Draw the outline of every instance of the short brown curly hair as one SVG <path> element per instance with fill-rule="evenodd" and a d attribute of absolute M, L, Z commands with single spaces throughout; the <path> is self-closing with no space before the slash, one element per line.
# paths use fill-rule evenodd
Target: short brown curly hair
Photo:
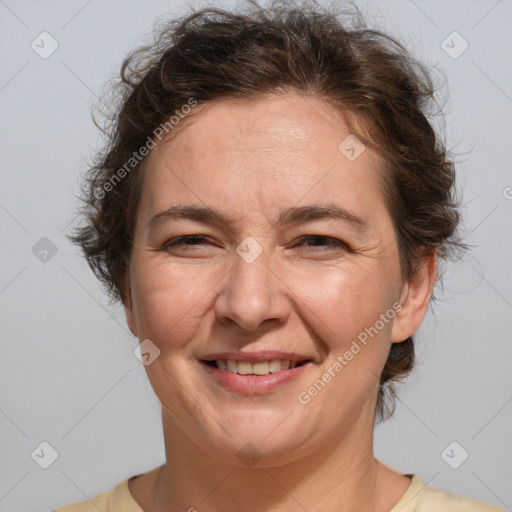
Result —
<path fill-rule="evenodd" d="M 126 301 L 127 280 L 136 215 L 144 173 L 144 158 L 134 158 L 140 149 L 153 141 L 157 129 L 182 111 L 183 106 L 195 102 L 200 104 L 226 98 L 256 99 L 271 94 L 293 90 L 323 99 L 344 115 L 351 130 L 365 144 L 378 152 L 385 163 L 383 177 L 385 200 L 394 222 L 403 278 L 409 278 L 416 272 L 418 264 L 435 251 L 445 258 L 451 248 L 465 246 L 455 237 L 459 220 L 459 204 L 456 199 L 454 165 L 427 117 L 435 104 L 435 89 L 429 69 L 419 62 L 393 37 L 367 27 L 359 10 L 324 9 L 314 1 L 304 1 L 298 6 L 282 0 L 265 9 L 251 0 L 246 11 L 233 12 L 209 7 L 157 26 L 154 41 L 131 52 L 123 62 L 119 78 L 115 83 L 112 109 L 102 130 L 108 139 L 86 174 L 82 197 L 85 205 L 80 211 L 85 222 L 69 239 L 80 245 L 90 267 L 105 286 L 112 300 Z M 381 377 L 375 417 L 381 420 L 393 414 L 396 393 L 392 384 L 409 373 L 414 364 L 413 337 L 392 345 Z M 365 133 L 358 132 L 352 120 L 364 121 Z"/>

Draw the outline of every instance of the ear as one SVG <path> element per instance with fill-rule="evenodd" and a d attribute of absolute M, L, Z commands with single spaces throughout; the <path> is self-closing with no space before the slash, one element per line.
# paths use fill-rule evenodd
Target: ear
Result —
<path fill-rule="evenodd" d="M 123 302 L 126 317 L 128 326 L 130 330 L 135 337 L 138 337 L 137 325 L 134 317 L 133 308 L 132 293 L 130 284 L 128 279 L 126 290 L 126 296 Z"/>
<path fill-rule="evenodd" d="M 396 343 L 404 341 L 418 330 L 426 314 L 435 283 L 437 271 L 437 254 L 434 250 L 434 253 L 426 259 L 418 270 L 403 286 L 400 301 L 402 307 L 397 313 L 394 320 L 391 335 L 391 342 Z"/>

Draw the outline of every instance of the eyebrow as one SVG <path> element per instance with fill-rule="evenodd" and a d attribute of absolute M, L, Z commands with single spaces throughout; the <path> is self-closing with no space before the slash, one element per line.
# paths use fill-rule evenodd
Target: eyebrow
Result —
<path fill-rule="evenodd" d="M 312 205 L 297 207 L 292 207 L 281 212 L 278 217 L 277 221 L 272 225 L 275 227 L 286 227 L 314 221 L 321 219 L 329 219 L 342 220 L 352 225 L 359 231 L 366 231 L 368 227 L 367 223 L 360 217 L 353 213 L 335 204 L 316 205 Z M 215 208 L 192 205 L 177 205 L 169 208 L 154 215 L 150 220 L 148 224 L 150 228 L 167 220 L 186 219 L 214 226 L 222 226 L 231 230 L 236 223 L 234 220 Z"/>

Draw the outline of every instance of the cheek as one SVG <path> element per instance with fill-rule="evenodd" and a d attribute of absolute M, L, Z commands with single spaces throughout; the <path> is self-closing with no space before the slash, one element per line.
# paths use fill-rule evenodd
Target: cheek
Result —
<path fill-rule="evenodd" d="M 304 266 L 288 262 L 274 269 L 284 284 L 277 292 L 285 294 L 289 302 L 292 317 L 297 317 L 286 329 L 294 329 L 293 324 L 312 331 L 311 336 L 324 345 L 325 352 L 345 350 L 360 333 L 374 324 L 392 305 L 392 295 L 389 284 L 389 275 L 375 262 L 364 267 L 353 264 L 338 266 L 318 263 Z M 182 348 L 193 338 L 201 339 L 209 336 L 208 330 L 215 321 L 215 304 L 219 293 L 226 293 L 225 286 L 228 269 L 222 265 L 181 265 L 157 264 L 146 260 L 134 261 L 132 276 L 132 289 L 135 315 L 141 340 L 148 338 L 161 348 L 172 349 Z M 384 335 L 391 324 L 387 324 L 379 335 Z"/>
<path fill-rule="evenodd" d="M 323 333 L 323 339 L 333 345 L 344 345 L 348 344 L 367 328 L 375 324 L 376 320 L 392 306 L 393 296 L 385 282 L 381 271 L 376 265 L 373 269 L 367 270 L 357 269 L 353 267 L 345 269 L 330 267 L 317 270 L 313 273 L 302 272 L 295 275 L 295 285 L 290 282 L 290 286 L 301 300 L 296 301 L 298 305 L 303 304 L 303 316 L 311 320 L 318 334 Z"/>
<path fill-rule="evenodd" d="M 212 290 L 216 281 L 214 273 L 194 266 L 182 266 L 171 269 L 169 265 L 147 265 L 140 265 L 132 275 L 133 282 L 132 287 L 135 316 L 139 330 L 139 339 L 149 338 L 158 346 L 181 346 L 191 337 L 210 307 L 208 294 L 208 290 Z"/>

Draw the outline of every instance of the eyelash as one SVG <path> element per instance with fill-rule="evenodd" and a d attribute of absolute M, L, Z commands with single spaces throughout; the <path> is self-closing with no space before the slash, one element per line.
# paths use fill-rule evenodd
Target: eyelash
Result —
<path fill-rule="evenodd" d="M 182 245 L 190 247 L 196 246 L 202 244 L 186 244 L 185 241 L 193 239 L 194 240 L 207 240 L 207 238 L 203 236 L 199 235 L 188 235 L 184 236 L 178 237 L 177 238 L 168 240 L 161 249 L 168 249 L 172 247 L 176 247 Z M 335 249 L 340 248 L 347 250 L 349 249 L 348 245 L 340 240 L 334 238 L 321 235 L 306 235 L 301 237 L 300 236 L 300 240 L 317 239 L 315 240 L 322 239 L 329 241 L 329 245 Z M 310 245 L 309 247 L 322 247 L 320 246 Z M 331 249 L 322 249 L 322 252 L 327 250 Z M 325 246 L 326 244 L 322 244 Z"/>

